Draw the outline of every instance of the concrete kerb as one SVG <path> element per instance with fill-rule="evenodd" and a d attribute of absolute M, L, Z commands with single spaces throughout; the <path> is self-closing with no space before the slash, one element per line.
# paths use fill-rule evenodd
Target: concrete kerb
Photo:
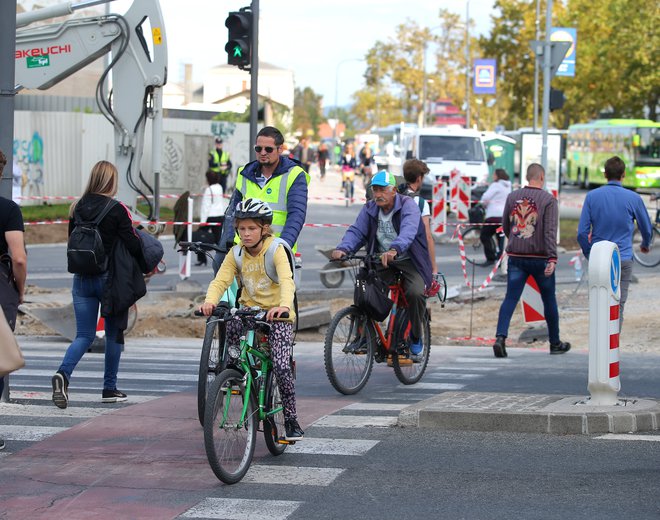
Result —
<path fill-rule="evenodd" d="M 660 403 L 651 399 L 620 399 L 616 406 L 590 406 L 585 397 L 524 394 L 447 392 L 408 407 L 400 412 L 397 425 L 403 427 L 430 428 L 440 430 L 459 430 L 495 432 L 544 433 L 563 435 L 579 434 L 647 432 L 660 430 Z"/>

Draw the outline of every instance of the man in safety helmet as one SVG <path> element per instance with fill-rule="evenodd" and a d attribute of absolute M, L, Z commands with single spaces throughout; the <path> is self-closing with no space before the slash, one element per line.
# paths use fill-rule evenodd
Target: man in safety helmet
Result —
<path fill-rule="evenodd" d="M 288 243 L 294 251 L 306 217 L 308 194 L 309 175 L 298 161 L 282 155 L 284 140 L 282 133 L 276 127 L 266 126 L 258 132 L 254 148 L 257 159 L 238 170 L 235 189 L 227 209 L 220 245 L 226 247 L 236 241 L 233 232 L 233 227 L 226 223 L 232 219 L 234 209 L 240 200 L 250 198 L 258 199 L 268 203 L 273 211 L 273 221 L 271 227 L 274 234 Z M 222 256 L 216 258 L 215 263 L 221 260 Z"/>
<path fill-rule="evenodd" d="M 223 140 L 217 136 L 215 139 L 215 147 L 209 154 L 209 158 L 208 163 L 209 169 L 218 175 L 219 182 L 223 189 L 223 192 L 226 192 L 227 186 L 227 178 L 231 172 L 232 164 L 229 154 L 223 150 Z"/>

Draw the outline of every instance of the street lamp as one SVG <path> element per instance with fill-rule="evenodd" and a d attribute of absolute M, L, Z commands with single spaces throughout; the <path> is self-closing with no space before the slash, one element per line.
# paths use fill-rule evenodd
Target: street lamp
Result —
<path fill-rule="evenodd" d="M 470 0 L 466 0 L 466 9 L 465 32 L 465 49 L 466 71 L 466 129 L 470 129 L 470 65 L 469 42 L 469 6 Z"/>
<path fill-rule="evenodd" d="M 339 69 L 341 65 L 350 62 L 366 61 L 361 58 L 349 58 L 341 61 L 337 63 L 336 69 L 335 86 L 335 110 L 336 120 L 333 133 L 333 136 L 336 142 L 337 136 L 337 128 L 339 123 L 338 110 L 338 99 Z"/>

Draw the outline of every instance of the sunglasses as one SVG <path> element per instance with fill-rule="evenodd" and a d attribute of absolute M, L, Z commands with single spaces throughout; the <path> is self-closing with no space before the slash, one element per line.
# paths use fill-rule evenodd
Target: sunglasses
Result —
<path fill-rule="evenodd" d="M 276 149 L 274 147 L 266 146 L 265 147 L 259 146 L 258 145 L 253 147 L 256 153 L 261 153 L 263 149 L 267 154 L 274 153 L 272 152 Z"/>

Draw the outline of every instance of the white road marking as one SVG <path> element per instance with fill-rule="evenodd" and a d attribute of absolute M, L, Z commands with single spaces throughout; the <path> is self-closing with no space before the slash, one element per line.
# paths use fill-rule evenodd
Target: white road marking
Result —
<path fill-rule="evenodd" d="M 197 382 L 198 376 L 198 372 L 186 374 L 174 370 L 170 373 L 165 373 L 129 372 L 123 369 L 119 375 L 119 380 L 147 380 L 170 381 L 176 381 Z M 53 375 L 55 371 L 32 369 L 21 369 L 20 374 L 24 376 L 42 377 L 50 379 Z M 102 373 L 94 371 L 77 370 L 74 374 L 76 378 L 98 378 L 102 377 Z M 148 370 L 147 366 L 144 370 Z"/>
<path fill-rule="evenodd" d="M 434 372 L 426 375 L 426 378 L 437 379 L 461 379 L 459 380 L 474 379 L 484 377 L 484 374 L 462 373 L 438 372 Z"/>
<path fill-rule="evenodd" d="M 465 386 L 464 384 L 454 383 L 431 383 L 421 382 L 415 384 L 413 388 L 418 388 L 426 390 L 462 390 Z M 408 385 L 401 384 L 396 388 L 401 389 L 407 389 L 412 388 Z"/>
<path fill-rule="evenodd" d="M 394 411 L 398 411 L 410 405 L 407 403 L 372 403 L 354 403 L 346 406 L 342 410 L 371 410 Z"/>
<path fill-rule="evenodd" d="M 491 357 L 483 356 L 485 357 L 459 357 L 455 359 L 455 362 L 460 363 L 476 363 L 501 364 L 510 364 L 512 359 L 493 358 L 491 352 Z"/>
<path fill-rule="evenodd" d="M 331 415 L 320 418 L 311 425 L 317 427 L 350 428 L 373 427 L 391 427 L 397 424 L 398 417 L 380 416 L 363 416 L 341 415 Z"/>
<path fill-rule="evenodd" d="M 208 497 L 181 515 L 182 518 L 189 518 L 235 520 L 251 520 L 257 518 L 267 518 L 271 520 L 286 520 L 304 502 L 274 500 L 236 499 L 214 498 Z"/>
<path fill-rule="evenodd" d="M 68 429 L 70 428 L 65 427 L 27 426 L 26 426 L 0 425 L 0 438 L 2 438 L 6 441 L 39 441 Z"/>
<path fill-rule="evenodd" d="M 31 391 L 24 391 L 14 390 L 15 386 L 12 383 L 10 395 L 12 399 L 25 399 L 41 401 L 41 400 L 50 402 L 52 405 L 52 391 L 47 392 Z M 101 391 L 95 391 L 97 392 L 89 393 L 74 392 L 76 402 L 100 402 L 101 398 Z M 156 395 L 130 395 L 127 402 L 132 403 L 142 403 L 161 397 Z M 15 403 L 6 403 L 12 405 Z"/>
<path fill-rule="evenodd" d="M 294 485 L 321 486 L 328 486 L 345 470 L 341 468 L 324 468 L 293 466 L 257 465 L 252 465 L 241 482 L 264 484 L 285 484 L 289 486 Z"/>
<path fill-rule="evenodd" d="M 617 434 L 609 433 L 596 437 L 596 439 L 605 440 L 613 440 L 636 441 L 645 441 L 660 442 L 660 435 L 646 435 L 624 434 Z"/>
<path fill-rule="evenodd" d="M 321 438 L 312 438 L 306 437 L 304 440 L 288 447 L 286 453 L 304 454 L 337 455 L 362 456 L 381 441 L 367 440 L 341 439 Z"/>
<path fill-rule="evenodd" d="M 78 407 L 68 407 L 65 409 L 60 409 L 51 403 L 51 406 L 41 405 L 27 405 L 7 403 L 2 403 L 0 406 L 0 415 L 5 416 L 24 417 L 28 416 L 35 417 L 63 417 L 88 418 L 99 416 L 117 409 L 118 408 L 100 408 Z"/>

